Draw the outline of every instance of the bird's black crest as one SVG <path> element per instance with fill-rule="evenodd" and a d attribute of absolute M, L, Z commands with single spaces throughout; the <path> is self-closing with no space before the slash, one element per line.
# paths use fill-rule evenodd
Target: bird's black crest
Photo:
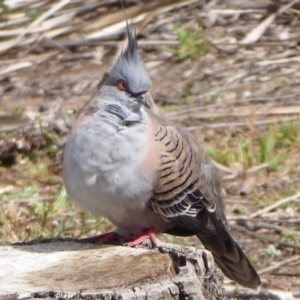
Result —
<path fill-rule="evenodd" d="M 144 68 L 139 56 L 137 39 L 135 30 L 132 30 L 128 23 L 125 10 L 124 8 L 123 1 L 121 1 L 123 9 L 126 22 L 127 33 L 128 39 L 128 44 L 126 48 L 120 55 L 114 65 L 110 73 L 106 82 L 106 85 L 111 85 L 116 86 L 119 80 L 123 80 L 128 84 L 129 90 L 133 93 L 144 93 L 150 90 L 151 85 L 151 81 L 148 74 Z"/>
<path fill-rule="evenodd" d="M 127 48 L 124 52 L 123 54 L 126 58 L 135 59 L 139 59 L 138 54 L 138 45 L 137 41 L 136 32 L 134 31 L 133 33 L 133 29 L 129 26 L 127 17 L 123 1 L 121 0 L 123 10 L 125 18 L 126 23 L 126 27 L 128 39 L 128 44 Z"/>

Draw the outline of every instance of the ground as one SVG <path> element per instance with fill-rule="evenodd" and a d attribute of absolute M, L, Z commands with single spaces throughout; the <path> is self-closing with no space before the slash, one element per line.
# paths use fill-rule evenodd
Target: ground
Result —
<path fill-rule="evenodd" d="M 223 184 L 226 201 L 226 211 L 232 233 L 261 275 L 264 289 L 299 292 L 300 280 L 300 212 L 299 208 L 300 174 L 300 134 L 299 47 L 298 43 L 299 27 L 297 2 L 294 6 L 288 2 L 283 5 L 232 2 L 210 2 L 204 7 L 195 0 L 183 5 L 182 1 L 173 1 L 184 6 L 178 7 L 169 1 L 153 2 L 140 11 L 147 11 L 147 16 L 134 12 L 143 18 L 136 26 L 138 34 L 141 57 L 153 81 L 151 93 L 157 104 L 161 115 L 192 132 L 218 165 L 223 178 Z M 46 237 L 70 236 L 81 237 L 107 231 L 113 227 L 106 219 L 95 219 L 68 200 L 63 188 L 61 160 L 62 149 L 73 122 L 96 93 L 106 72 L 110 69 L 124 42 L 123 14 L 120 20 L 123 27 L 87 43 L 87 36 L 101 32 L 99 20 L 105 15 L 120 11 L 120 6 L 114 2 L 89 10 L 87 4 L 70 5 L 59 9 L 52 16 L 67 16 L 67 12 L 77 11 L 74 18 L 67 23 L 59 23 L 56 27 L 65 28 L 82 24 L 66 34 L 58 36 L 50 35 L 50 29 L 37 33 L 30 33 L 16 45 L 6 49 L 2 47 L 16 36 L 4 36 L 4 31 L 0 32 L 3 43 L 0 47 L 0 160 L 0 244 Z M 41 17 L 50 7 L 39 8 L 28 6 L 26 10 L 26 26 Z M 185 239 L 161 235 L 162 240 L 201 247 L 197 239 Z M 17 17 L 18 10 L 9 10 L 3 15 L 9 21 Z M 133 5 L 128 1 L 128 17 L 134 16 L 132 9 L 143 4 Z M 7 22 L 7 29 L 24 29 L 23 25 L 11 25 Z M 269 206 L 287 198 L 282 205 Z M 28 12 L 37 13 L 35 20 Z M 80 7 L 88 9 L 78 12 Z M 258 25 L 265 28 L 260 32 Z"/>

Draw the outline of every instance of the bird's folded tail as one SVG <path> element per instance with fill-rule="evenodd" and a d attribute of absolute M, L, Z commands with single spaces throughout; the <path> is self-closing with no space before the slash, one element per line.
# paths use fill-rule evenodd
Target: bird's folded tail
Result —
<path fill-rule="evenodd" d="M 226 227 L 227 226 L 222 226 L 215 234 L 203 232 L 196 234 L 206 249 L 212 252 L 215 261 L 226 276 L 241 285 L 253 289 L 257 289 L 261 284 L 260 278 L 256 271 L 247 258 L 245 254 L 239 245 L 235 241 L 231 236 Z"/>

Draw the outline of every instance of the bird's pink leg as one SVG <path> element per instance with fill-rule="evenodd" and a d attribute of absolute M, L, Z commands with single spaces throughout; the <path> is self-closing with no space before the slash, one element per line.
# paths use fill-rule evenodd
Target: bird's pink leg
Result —
<path fill-rule="evenodd" d="M 133 247 L 140 244 L 149 238 L 153 247 L 154 247 L 157 245 L 157 241 L 155 235 L 155 227 L 153 227 L 140 234 L 141 235 L 129 236 L 122 239 L 124 242 L 128 242 L 126 246 Z"/>
<path fill-rule="evenodd" d="M 115 240 L 120 237 L 119 236 L 117 232 L 111 231 L 113 232 L 110 232 L 98 235 L 90 238 L 91 241 L 96 242 L 100 244 L 104 244 L 108 243 L 113 240 Z"/>

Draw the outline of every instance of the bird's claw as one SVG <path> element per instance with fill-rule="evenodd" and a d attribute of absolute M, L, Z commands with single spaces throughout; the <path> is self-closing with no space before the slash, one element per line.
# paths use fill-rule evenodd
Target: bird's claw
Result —
<path fill-rule="evenodd" d="M 139 245 L 149 238 L 150 241 L 153 247 L 156 247 L 157 245 L 157 241 L 155 235 L 155 229 L 154 227 L 147 230 L 141 234 L 132 236 L 129 236 L 122 238 L 122 241 L 126 243 L 127 246 L 132 247 Z"/>
<path fill-rule="evenodd" d="M 124 243 L 125 243 L 126 246 L 133 247 L 139 245 L 145 241 L 145 240 L 149 239 L 153 247 L 157 247 L 157 241 L 155 235 L 155 227 L 145 230 L 142 234 L 136 235 L 123 237 L 118 234 L 118 233 L 113 231 L 85 239 L 83 241 L 90 242 L 101 244 L 107 244 L 115 240 L 119 240 Z"/>
<path fill-rule="evenodd" d="M 110 242 L 119 238 L 119 234 L 117 232 L 111 231 L 113 232 L 110 232 L 102 234 L 85 239 L 88 240 L 88 241 L 100 244 L 108 244 Z"/>

